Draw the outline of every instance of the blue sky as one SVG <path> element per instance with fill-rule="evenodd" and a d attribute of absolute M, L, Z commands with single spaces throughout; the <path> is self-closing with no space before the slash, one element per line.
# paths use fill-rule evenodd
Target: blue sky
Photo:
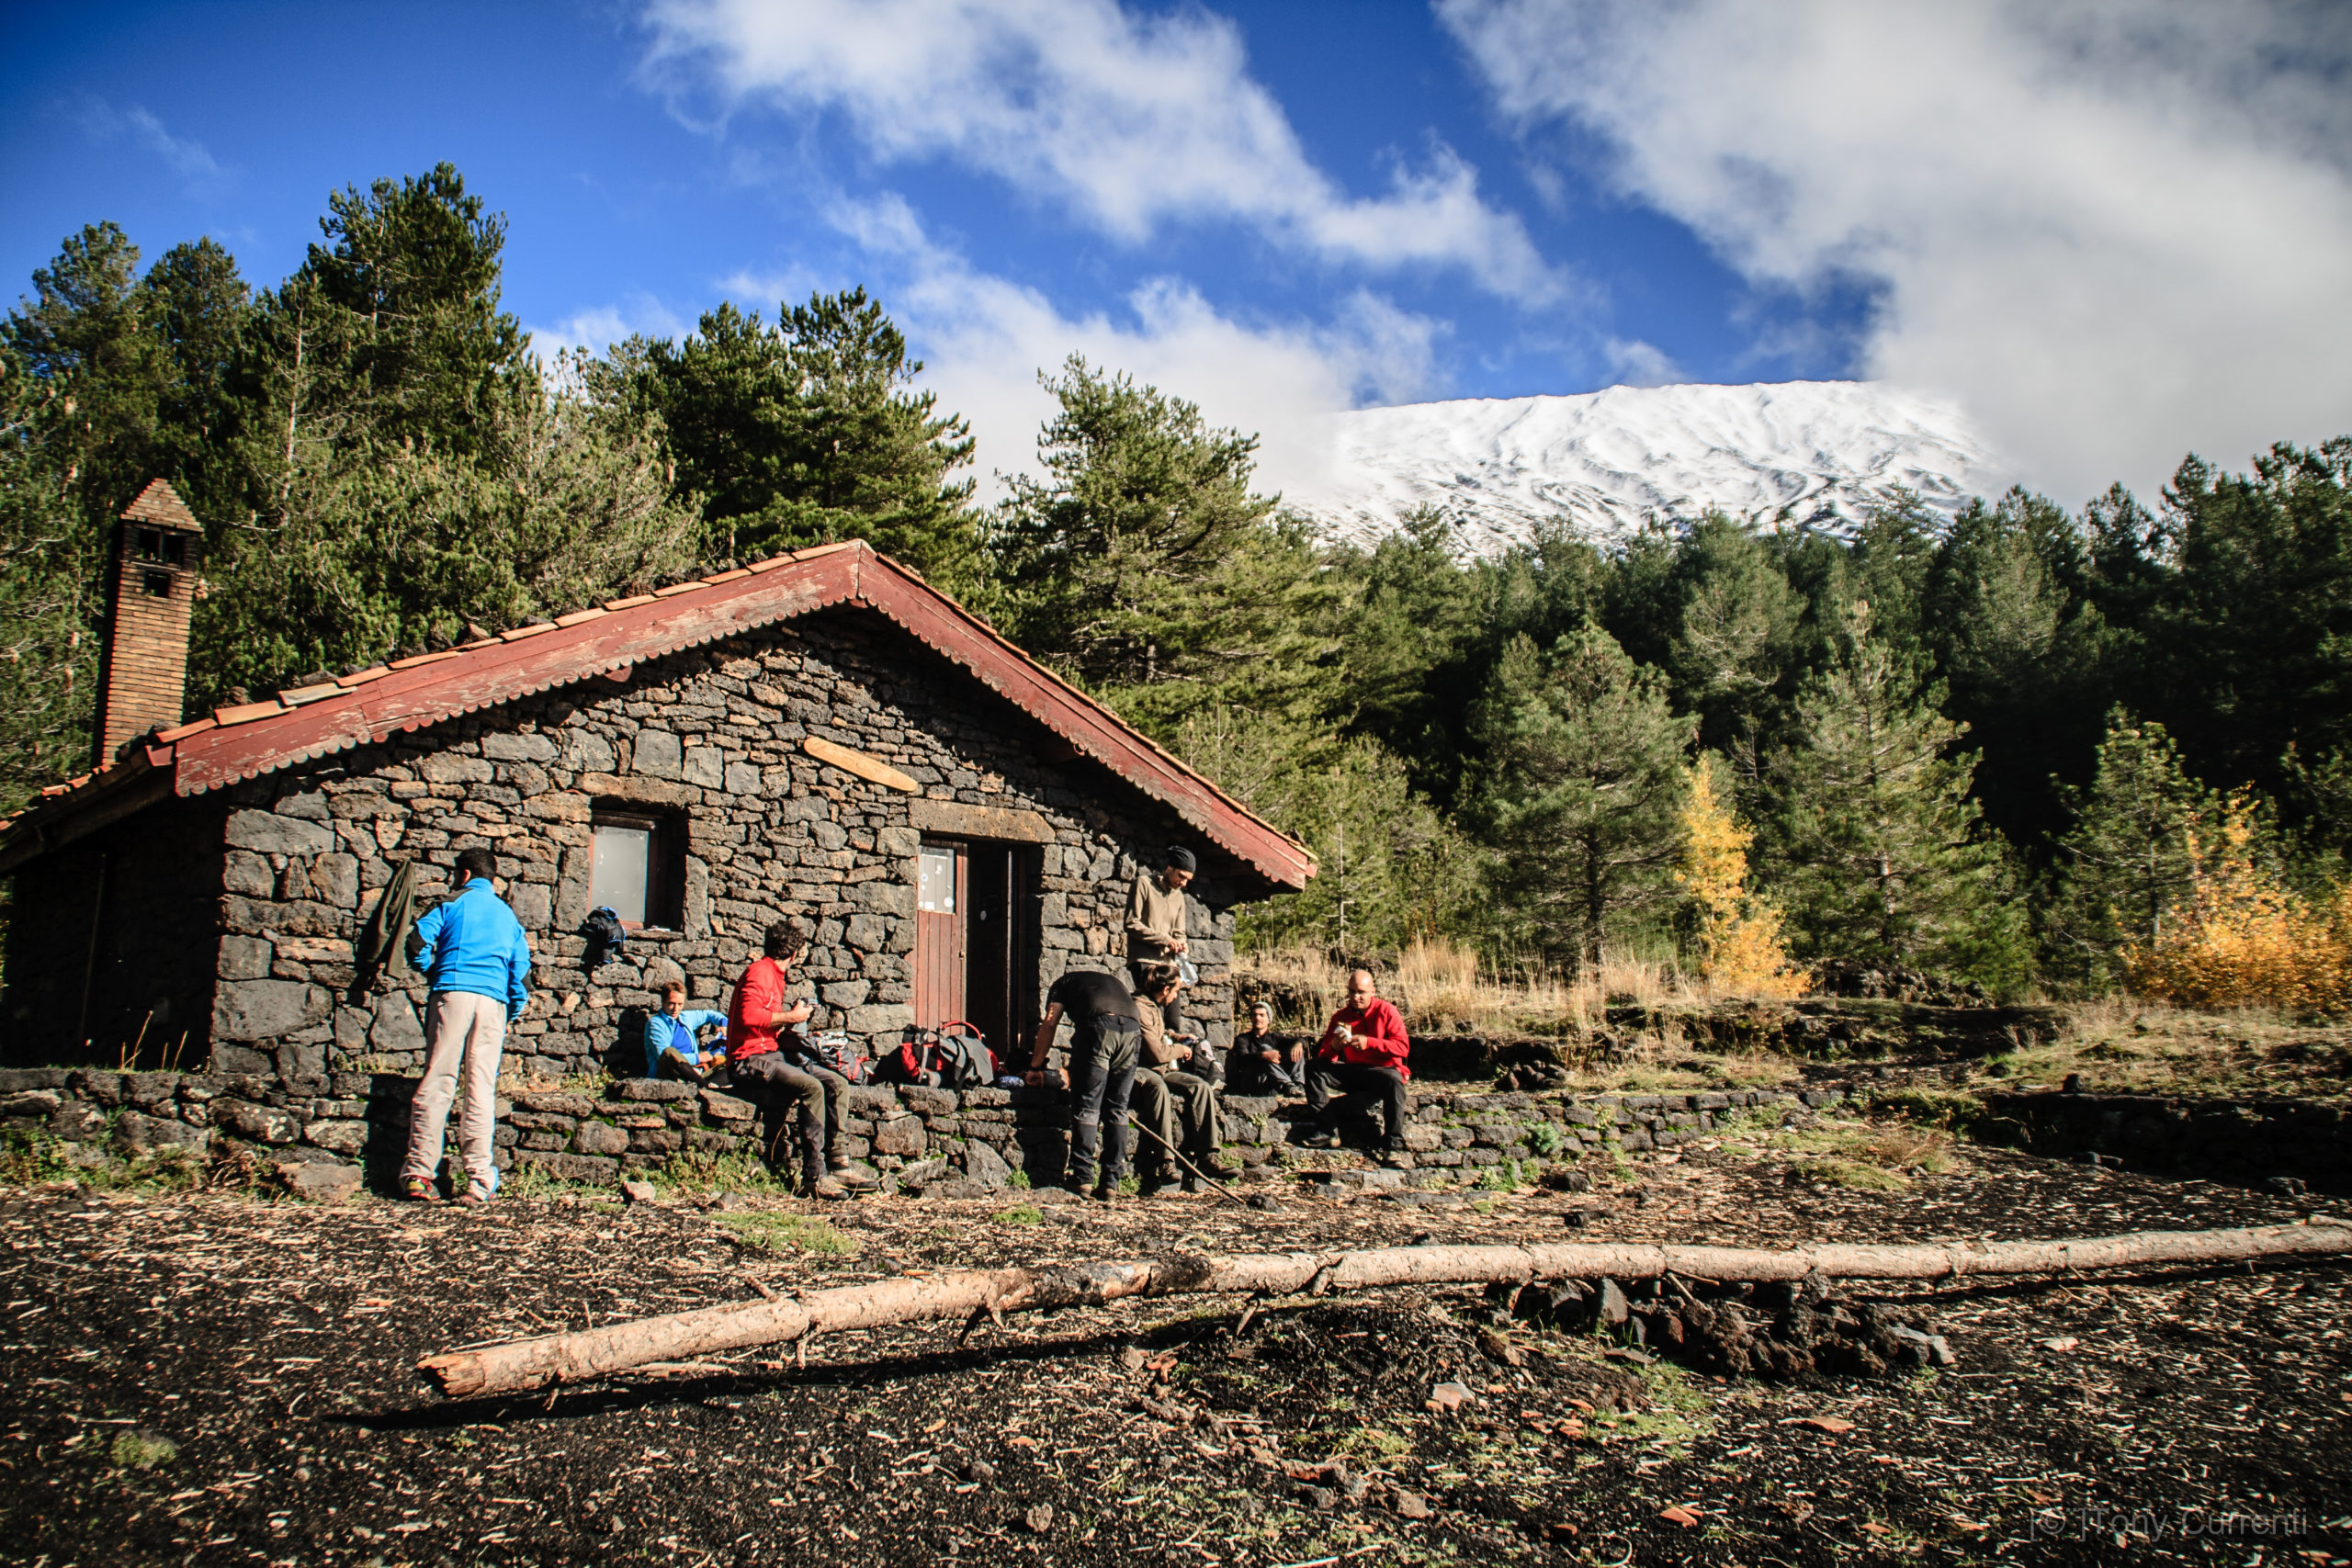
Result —
<path fill-rule="evenodd" d="M 2316 309 L 2352 276 L 2352 217 L 2340 144 L 2343 39 L 2302 36 L 2310 13 L 2247 7 L 2227 36 L 2160 5 L 2129 35 L 2060 5 L 2034 23 L 1804 0 L 1762 8 L 1707 0 L 1674 9 L 1552 0 L 1118 7 L 1112 0 L 914 0 L 507 5 L 19 4 L 0 28 L 13 67 L 0 94 L 6 174 L 0 257 L 17 291 L 81 223 L 111 218 L 148 252 L 209 232 L 262 285 L 296 265 L 332 187 L 451 162 L 510 221 L 505 299 L 545 344 L 684 329 L 722 297 L 754 305 L 863 282 L 911 329 L 944 400 L 975 418 L 984 469 L 1018 466 L 1043 407 L 1034 373 L 1075 349 L 1199 400 L 1213 417 L 1265 433 L 1271 478 L 1311 483 L 1319 419 L 1362 403 L 1586 391 L 1614 383 L 1883 375 L 1947 397 L 2065 500 L 2166 467 L 2192 446 L 2236 462 L 2256 444 L 2352 427 L 2351 344 Z M 2215 202 L 2225 239 L 2167 232 L 2165 207 Z M 2247 77 L 2286 40 L 2312 65 Z"/>

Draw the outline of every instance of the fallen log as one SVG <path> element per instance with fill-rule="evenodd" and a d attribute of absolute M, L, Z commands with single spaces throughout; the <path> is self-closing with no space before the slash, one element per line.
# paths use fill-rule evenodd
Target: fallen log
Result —
<path fill-rule="evenodd" d="M 747 1302 L 456 1350 L 425 1358 L 417 1370 L 443 1395 L 470 1398 L 587 1380 L 653 1362 L 673 1362 L 753 1345 L 798 1342 L 816 1333 L 1103 1303 L 1132 1297 L 1197 1293 L 1283 1294 L 1385 1287 L 1579 1278 L 1646 1279 L 1668 1274 L 1723 1281 L 1783 1281 L 1814 1274 L 1849 1280 L 1920 1280 L 2061 1272 L 2153 1264 L 2223 1262 L 2264 1257 L 2352 1253 L 2352 1225 L 2301 1224 L 2248 1229 L 2143 1233 L 2074 1240 L 1927 1245 L 1835 1245 L 1783 1251 L 1716 1247 L 1598 1243 L 1526 1246 L 1419 1247 L 1317 1254 L 1212 1256 L 1188 1253 L 1133 1261 L 960 1271 Z"/>

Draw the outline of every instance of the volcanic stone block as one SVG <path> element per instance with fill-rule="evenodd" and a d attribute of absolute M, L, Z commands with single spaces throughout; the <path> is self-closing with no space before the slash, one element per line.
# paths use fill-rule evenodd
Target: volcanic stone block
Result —
<path fill-rule="evenodd" d="M 329 1010 L 328 993 L 298 981 L 260 979 L 222 983 L 216 991 L 212 1032 L 216 1041 L 248 1041 L 274 1039 L 326 1021 Z"/>
<path fill-rule="evenodd" d="M 677 780 L 681 777 L 684 761 L 682 742 L 677 736 L 662 730 L 648 728 L 639 730 L 631 744 L 631 771 L 658 779 Z"/>
<path fill-rule="evenodd" d="M 274 1145 L 293 1143 L 300 1132 L 297 1119 L 286 1111 L 233 1100 L 216 1101 L 211 1109 L 214 1122 L 225 1131 L 248 1141 Z"/>
<path fill-rule="evenodd" d="M 425 1049 L 425 1037 L 414 1006 L 404 993 L 394 991 L 379 995 L 374 1003 L 374 1018 L 369 1032 L 369 1043 L 379 1052 L 417 1052 Z"/>
<path fill-rule="evenodd" d="M 1012 1169 L 1001 1154 L 988 1144 L 975 1141 L 966 1145 L 964 1153 L 965 1176 L 989 1192 L 1005 1189 L 1010 1183 Z"/>
<path fill-rule="evenodd" d="M 285 1164 L 277 1168 L 288 1192 L 299 1198 L 323 1202 L 339 1202 L 358 1190 L 364 1180 L 364 1173 L 358 1166 L 327 1162 Z"/>
<path fill-rule="evenodd" d="M 629 1148 L 629 1134 L 619 1128 L 602 1122 L 591 1122 L 582 1124 L 574 1135 L 573 1147 L 578 1154 L 587 1156 L 616 1156 Z"/>
<path fill-rule="evenodd" d="M 208 1145 L 209 1136 L 205 1131 L 176 1121 L 153 1117 L 135 1111 L 125 1111 L 117 1122 L 115 1136 L 118 1146 L 128 1155 L 148 1154 L 169 1148 L 182 1148 L 201 1152 Z"/>
<path fill-rule="evenodd" d="M 346 1155 L 356 1155 L 365 1147 L 369 1136 L 369 1129 L 364 1122 L 350 1120 L 318 1120 L 304 1129 L 303 1141 L 315 1146 Z"/>
<path fill-rule="evenodd" d="M 333 850 L 337 840 L 332 829 L 320 824 L 257 810 L 241 810 L 231 813 L 223 834 L 226 845 L 263 854 L 315 855 Z"/>
<path fill-rule="evenodd" d="M 888 1121 L 879 1127 L 872 1139 L 875 1153 L 919 1158 L 928 1147 L 927 1134 L 920 1117 L 906 1115 Z"/>

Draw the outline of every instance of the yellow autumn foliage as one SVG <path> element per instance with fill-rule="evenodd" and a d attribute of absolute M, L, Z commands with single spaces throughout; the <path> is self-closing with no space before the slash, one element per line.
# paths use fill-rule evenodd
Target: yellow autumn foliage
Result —
<path fill-rule="evenodd" d="M 2218 834 L 2188 836 L 2192 882 L 2189 896 L 2166 910 L 2154 942 L 2123 950 L 2125 978 L 2133 990 L 2185 1006 L 2213 1008 L 2260 1006 L 2290 1010 L 2341 1010 L 2352 1007 L 2352 881 L 2338 887 L 2328 903 L 2314 904 L 2256 862 L 2255 813 L 2243 795 L 2225 803 Z"/>
<path fill-rule="evenodd" d="M 1791 964 L 1781 935 L 1782 915 L 1775 906 L 1748 893 L 1747 852 L 1754 835 L 1737 822 L 1717 788 L 1712 766 L 1704 760 L 1689 770 L 1682 819 L 1686 841 L 1675 879 L 1699 909 L 1701 958 L 1705 979 L 1722 991 L 1781 1000 L 1804 994 L 1812 976 Z"/>

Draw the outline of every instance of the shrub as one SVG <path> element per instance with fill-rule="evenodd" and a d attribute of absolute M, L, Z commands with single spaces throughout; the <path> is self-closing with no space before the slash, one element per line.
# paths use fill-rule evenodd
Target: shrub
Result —
<path fill-rule="evenodd" d="M 1787 999 L 1805 993 L 1812 976 L 1791 964 L 1781 935 L 1782 915 L 1777 907 L 1747 892 L 1747 852 L 1754 834 L 1737 822 L 1717 791 L 1713 758 L 1704 758 L 1689 771 L 1683 823 L 1687 841 L 1674 877 L 1695 907 L 1703 972 L 1709 983 L 1723 990 L 1772 999 Z"/>
<path fill-rule="evenodd" d="M 2352 1005 L 2352 881 L 2339 886 L 2327 904 L 2316 904 L 2293 889 L 2257 855 L 2254 805 L 2243 792 L 2224 804 L 2218 835 L 2188 834 L 2189 897 L 2168 908 L 2153 942 L 2123 950 L 2125 976 L 2134 990 L 2181 1005 L 2211 1008 L 2266 1006 L 2292 1010 L 2337 1010 Z"/>

